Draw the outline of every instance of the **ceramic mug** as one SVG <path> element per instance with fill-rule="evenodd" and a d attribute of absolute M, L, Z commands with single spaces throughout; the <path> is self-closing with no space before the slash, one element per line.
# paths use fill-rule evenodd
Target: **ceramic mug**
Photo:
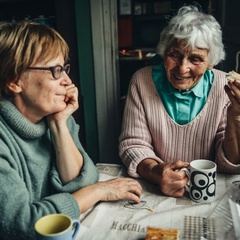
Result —
<path fill-rule="evenodd" d="M 39 219 L 35 224 L 35 231 L 37 235 L 37 239 L 40 240 L 75 240 L 78 232 L 80 228 L 80 221 L 77 219 L 72 219 L 68 216 L 64 214 L 49 214 Z"/>
<path fill-rule="evenodd" d="M 188 168 L 183 168 L 183 169 L 186 173 L 189 179 L 189 181 L 187 185 L 186 184 L 186 189 L 189 193 L 190 199 L 193 201 L 200 203 L 207 203 L 211 202 L 215 200 L 216 186 L 216 179 L 217 175 L 216 172 L 217 168 L 216 164 L 212 161 L 204 159 L 200 159 L 196 160 L 193 160 Z"/>

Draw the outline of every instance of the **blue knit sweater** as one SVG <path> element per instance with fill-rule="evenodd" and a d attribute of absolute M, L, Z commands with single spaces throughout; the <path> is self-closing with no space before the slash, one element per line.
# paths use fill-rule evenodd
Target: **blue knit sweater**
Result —
<path fill-rule="evenodd" d="M 65 185 L 62 184 L 55 166 L 55 150 L 51 135 L 45 120 L 38 123 L 34 124 L 27 120 L 15 107 L 12 103 L 3 99 L 0 103 L 0 233 L 0 239 L 35 239 L 34 226 L 35 221 L 44 215 L 54 213 L 64 213 L 73 218 L 78 218 L 80 215 L 80 210 L 76 201 L 70 193 L 74 192 L 80 188 L 98 181 L 98 172 L 92 161 L 84 150 L 78 138 L 79 127 L 71 116 L 68 120 L 68 124 L 69 130 L 76 145 L 83 156 L 84 160 L 84 166 L 79 177 Z"/>

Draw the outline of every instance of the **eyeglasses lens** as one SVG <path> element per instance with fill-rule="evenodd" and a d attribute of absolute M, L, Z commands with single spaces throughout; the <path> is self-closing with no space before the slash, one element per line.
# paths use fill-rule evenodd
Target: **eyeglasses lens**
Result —
<path fill-rule="evenodd" d="M 66 73 L 67 74 L 69 74 L 70 70 L 70 64 L 67 64 L 67 65 L 63 67 L 61 66 L 55 66 L 53 70 L 53 75 L 55 76 L 52 76 L 56 79 L 59 79 L 62 75 L 64 70 Z"/>

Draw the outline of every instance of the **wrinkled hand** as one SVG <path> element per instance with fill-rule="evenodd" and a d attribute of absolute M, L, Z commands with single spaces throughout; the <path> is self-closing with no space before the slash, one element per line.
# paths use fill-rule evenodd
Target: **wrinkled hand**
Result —
<path fill-rule="evenodd" d="M 228 85 L 225 86 L 225 91 L 227 94 L 232 104 L 231 104 L 230 108 L 229 108 L 233 116 L 234 115 L 239 115 L 240 113 L 240 80 L 236 80 L 238 79 L 234 80 L 228 80 Z"/>
<path fill-rule="evenodd" d="M 240 154 L 240 141 L 239 137 L 240 133 L 240 80 L 228 80 L 228 85 L 225 86 L 225 90 L 231 102 L 231 103 L 227 110 L 227 125 L 225 129 L 225 137 L 223 142 L 223 146 L 224 152 L 228 160 L 229 161 L 233 164 L 239 164 Z"/>
<path fill-rule="evenodd" d="M 154 166 L 154 168 L 159 168 L 152 171 L 158 171 L 159 173 L 159 179 L 158 183 L 163 193 L 168 196 L 177 197 L 181 197 L 184 195 L 185 191 L 185 187 L 189 179 L 186 175 L 185 171 L 178 171 L 182 168 L 185 168 L 189 166 L 189 163 L 181 161 L 175 161 L 177 162 L 168 163 L 164 163 Z"/>
<path fill-rule="evenodd" d="M 140 202 L 140 197 L 142 192 L 142 188 L 138 181 L 135 180 L 131 178 L 118 178 L 110 180 L 101 182 L 97 182 L 99 190 L 102 197 L 101 200 L 104 201 L 114 201 L 123 199 L 127 199 L 132 200 L 138 203 Z"/>

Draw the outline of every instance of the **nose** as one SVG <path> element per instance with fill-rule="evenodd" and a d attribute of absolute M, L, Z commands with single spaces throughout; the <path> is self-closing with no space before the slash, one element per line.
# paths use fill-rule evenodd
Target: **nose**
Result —
<path fill-rule="evenodd" d="M 72 83 L 72 81 L 68 74 L 64 71 L 63 72 L 62 79 L 61 83 L 66 86 L 73 84 Z"/>
<path fill-rule="evenodd" d="M 179 60 L 177 64 L 178 70 L 179 68 L 180 73 L 184 73 L 190 71 L 191 67 L 191 62 L 186 58 L 182 58 L 184 59 Z"/>

